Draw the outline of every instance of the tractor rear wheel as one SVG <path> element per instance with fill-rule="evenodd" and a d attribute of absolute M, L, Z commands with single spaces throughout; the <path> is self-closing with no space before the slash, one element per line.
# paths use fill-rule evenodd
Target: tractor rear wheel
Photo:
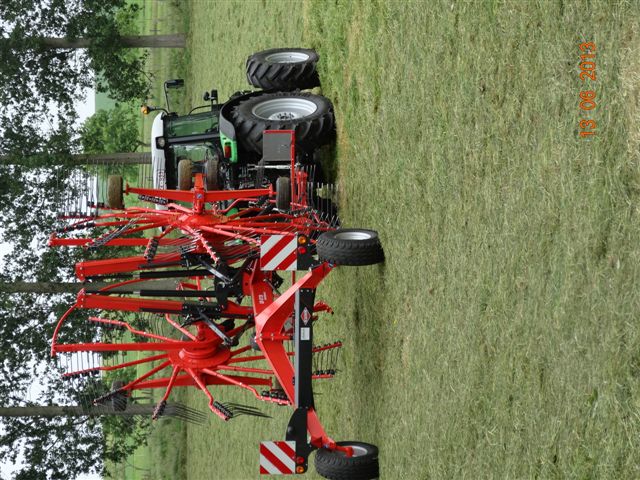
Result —
<path fill-rule="evenodd" d="M 337 445 L 344 446 L 349 446 L 353 448 L 353 457 L 347 457 L 343 452 L 336 450 L 332 451 L 324 448 L 319 449 L 316 453 L 315 458 L 315 467 L 319 475 L 332 480 L 371 480 L 379 477 L 378 448 L 373 445 L 361 442 L 349 441 L 344 442 L 337 442 Z"/>
<path fill-rule="evenodd" d="M 107 182 L 107 203 L 109 208 L 116 209 L 122 209 L 124 205 L 123 198 L 123 180 L 122 176 L 118 175 L 109 175 Z"/>
<path fill-rule="evenodd" d="M 276 48 L 255 53 L 248 58 L 246 64 L 246 73 L 248 82 L 255 87 L 265 90 L 288 91 L 299 89 L 310 89 L 320 85 L 319 76 L 317 70 L 317 63 L 320 57 L 314 50 L 298 48 Z"/>
<path fill-rule="evenodd" d="M 282 211 L 286 211 L 290 209 L 291 199 L 291 183 L 289 177 L 278 177 L 276 181 L 276 208 Z"/>
<path fill-rule="evenodd" d="M 384 252 L 379 240 L 377 232 L 372 230 L 358 229 L 339 229 L 334 231 L 325 232 L 318 237 L 316 244 L 319 259 L 336 265 L 357 266 L 370 265 L 380 263 L 384 261 Z"/>
<path fill-rule="evenodd" d="M 178 162 L 178 190 L 191 190 L 192 186 L 193 167 L 191 160 L 187 159 L 183 159 Z"/>
<path fill-rule="evenodd" d="M 232 116 L 238 140 L 245 150 L 262 155 L 262 140 L 264 130 L 295 130 L 297 147 L 309 152 L 320 146 L 330 142 L 335 136 L 335 121 L 333 107 L 330 101 L 325 97 L 302 92 L 293 92 L 289 93 L 279 92 L 252 97 L 241 103 L 233 109 Z"/>

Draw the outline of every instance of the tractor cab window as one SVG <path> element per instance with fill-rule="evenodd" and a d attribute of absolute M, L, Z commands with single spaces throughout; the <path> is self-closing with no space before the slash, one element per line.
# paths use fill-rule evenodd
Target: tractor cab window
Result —
<path fill-rule="evenodd" d="M 219 112 L 216 110 L 210 110 L 200 113 L 183 116 L 172 116 L 166 117 L 164 126 L 165 130 L 165 134 L 168 139 L 179 137 L 211 133 L 218 129 L 218 116 Z"/>

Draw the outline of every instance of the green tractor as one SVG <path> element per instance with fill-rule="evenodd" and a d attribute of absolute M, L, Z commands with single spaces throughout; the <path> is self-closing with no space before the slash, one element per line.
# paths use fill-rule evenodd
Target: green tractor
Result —
<path fill-rule="evenodd" d="M 249 84 L 261 90 L 236 92 L 224 103 L 219 103 L 216 89 L 204 94 L 204 100 L 207 104 L 193 108 L 187 115 L 179 115 L 169 109 L 169 90 L 183 87 L 184 81 L 179 79 L 166 81 L 164 87 L 167 109 L 143 105 L 142 111 L 146 114 L 154 110 L 161 110 L 152 123 L 151 140 L 154 188 L 188 190 L 192 188 L 193 173 L 204 172 L 208 189 L 237 189 L 262 187 L 276 182 L 289 167 L 285 162 L 263 159 L 263 131 L 268 130 L 295 130 L 297 161 L 303 164 L 313 164 L 314 153 L 317 148 L 332 141 L 335 136 L 335 121 L 332 104 L 327 98 L 304 91 L 320 85 L 317 69 L 318 55 L 314 50 L 299 48 L 279 48 L 262 51 L 251 55 L 246 62 L 246 73 Z"/>

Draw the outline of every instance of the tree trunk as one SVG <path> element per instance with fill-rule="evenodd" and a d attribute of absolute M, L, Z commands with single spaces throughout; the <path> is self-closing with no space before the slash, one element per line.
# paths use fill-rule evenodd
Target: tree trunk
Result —
<path fill-rule="evenodd" d="M 94 293 L 104 287 L 112 284 L 101 282 L 82 283 L 80 282 L 31 282 L 17 281 L 15 282 L 0 282 L 0 294 L 6 293 L 11 294 L 25 293 L 36 294 L 49 294 L 78 293 L 82 288 L 86 289 L 87 293 Z M 112 292 L 129 292 L 132 288 L 135 290 L 147 289 L 164 290 L 172 290 L 176 289 L 176 281 L 172 279 L 156 279 L 152 280 L 147 280 L 117 287 L 111 289 Z"/>
<path fill-rule="evenodd" d="M 117 411 L 110 407 L 104 406 L 90 407 L 86 408 L 81 406 L 59 406 L 55 405 L 49 406 L 41 406 L 41 405 L 21 407 L 0 407 L 0 417 L 40 417 L 49 418 L 67 416 L 88 416 L 109 415 L 124 416 L 147 415 L 151 416 L 156 405 L 150 404 L 141 405 L 137 404 L 131 404 L 123 411 Z"/>
<path fill-rule="evenodd" d="M 73 163 L 82 164 L 99 164 L 103 165 L 112 164 L 152 164 L 151 152 L 124 152 L 122 153 L 100 154 L 80 154 L 72 155 L 72 159 Z"/>
<path fill-rule="evenodd" d="M 20 293 L 50 294 L 73 293 L 79 292 L 85 286 L 81 283 L 46 282 L 31 282 L 17 281 L 15 282 L 0 283 L 0 293 L 7 293 L 11 294 Z"/>
<path fill-rule="evenodd" d="M 20 157 L 13 155 L 0 156 L 0 164 L 5 165 L 22 165 L 26 166 L 35 165 L 52 165 L 63 164 L 86 165 L 90 164 L 95 165 L 111 165 L 116 164 L 120 165 L 145 164 L 151 164 L 152 161 L 151 152 L 125 152 L 121 153 L 101 154 L 78 154 L 70 155 L 70 158 L 64 161 L 60 159 L 62 157 L 53 157 L 52 161 L 46 162 L 37 157 Z"/>
<path fill-rule="evenodd" d="M 185 48 L 186 44 L 185 34 L 166 34 L 168 35 L 130 36 L 124 36 L 120 37 L 121 43 L 125 48 Z M 70 40 L 65 38 L 43 37 L 41 40 L 46 47 L 56 49 L 68 49 L 87 48 L 91 45 L 92 39 L 86 38 L 79 38 L 74 40 Z"/>

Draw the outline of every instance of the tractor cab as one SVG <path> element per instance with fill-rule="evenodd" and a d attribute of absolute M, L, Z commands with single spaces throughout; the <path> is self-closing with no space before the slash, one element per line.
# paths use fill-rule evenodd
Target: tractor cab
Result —
<path fill-rule="evenodd" d="M 155 110 L 160 111 L 152 123 L 151 142 L 153 173 L 153 187 L 161 189 L 190 189 L 191 175 L 196 171 L 204 172 L 205 167 L 216 170 L 208 172 L 209 186 L 213 187 L 217 185 L 217 166 L 223 153 L 220 144 L 219 122 L 220 106 L 217 102 L 217 94 L 214 89 L 203 97 L 211 103 L 194 108 L 186 116 L 170 111 L 169 90 L 183 87 L 184 82 L 180 79 L 166 81 L 164 87 L 167 109 L 142 105 L 143 115 Z"/>

